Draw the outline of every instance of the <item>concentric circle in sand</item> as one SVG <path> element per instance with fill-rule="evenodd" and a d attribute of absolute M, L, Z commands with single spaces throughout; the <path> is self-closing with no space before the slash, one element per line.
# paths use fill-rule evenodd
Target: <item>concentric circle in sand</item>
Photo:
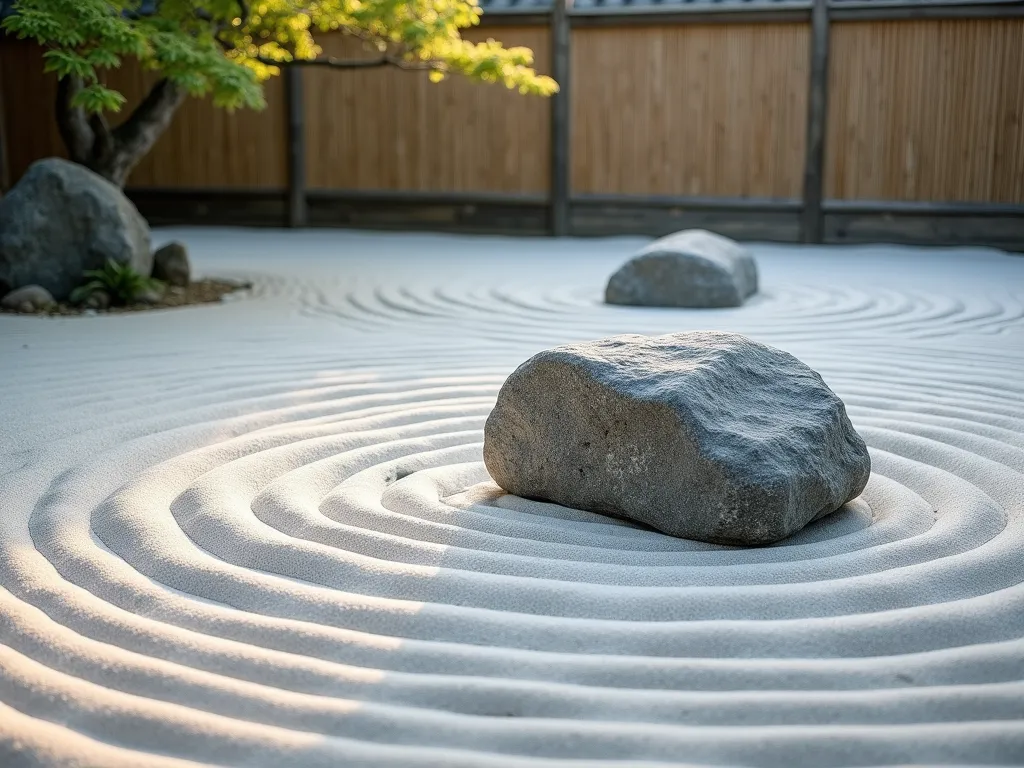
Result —
<path fill-rule="evenodd" d="M 624 309 L 600 304 L 602 280 L 637 241 L 567 242 L 314 233 L 279 235 L 185 232 L 201 268 L 254 277 L 253 298 L 221 307 L 94 319 L 0 318 L 4 378 L 0 508 L 0 765 L 542 766 L 605 762 L 722 765 L 1015 764 L 1024 760 L 1024 300 L 1024 260 L 983 251 L 758 248 L 765 291 L 743 309 L 711 312 Z M 789 350 L 824 374 L 871 448 L 874 474 L 862 498 L 775 547 L 727 548 L 675 539 L 597 515 L 503 495 L 481 463 L 482 425 L 504 376 L 531 353 L 556 343 L 626 332 L 659 333 L 702 327 L 736 330 Z"/>

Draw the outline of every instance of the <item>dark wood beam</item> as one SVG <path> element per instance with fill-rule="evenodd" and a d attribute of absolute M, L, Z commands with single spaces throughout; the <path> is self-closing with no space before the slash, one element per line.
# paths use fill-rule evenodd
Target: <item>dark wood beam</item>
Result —
<path fill-rule="evenodd" d="M 549 26 L 551 13 L 544 10 L 530 9 L 530 12 L 489 11 L 485 11 L 481 17 L 479 27 L 505 27 L 512 26 L 516 27 L 539 26 Z"/>
<path fill-rule="evenodd" d="M 632 25 L 653 26 L 666 24 L 775 23 L 808 22 L 812 16 L 814 0 L 717 7 L 702 4 L 673 6 L 657 5 L 637 7 L 625 6 L 570 9 L 569 19 L 571 27 L 620 27 Z M 993 0 L 989 2 L 945 2 L 926 5 L 918 2 L 869 0 L 863 3 L 844 2 L 830 6 L 830 18 L 833 22 L 856 21 L 922 19 L 1024 18 L 1024 4 L 1019 0 Z M 511 9 L 497 9 L 485 12 L 481 20 L 481 26 L 547 26 L 551 15 L 532 8 L 515 11 Z"/>
<path fill-rule="evenodd" d="M 830 11 L 830 17 L 833 22 L 850 21 L 873 21 L 923 19 L 972 19 L 995 18 L 1024 18 L 1024 4 L 1017 0 L 1010 2 L 968 3 L 939 3 L 928 5 L 905 3 L 896 3 L 874 2 L 870 3 L 833 5 Z"/>
<path fill-rule="evenodd" d="M 823 236 L 823 220 L 822 207 L 825 152 L 825 138 L 828 106 L 827 102 L 829 43 L 829 13 L 828 0 L 814 0 L 812 15 L 809 92 L 807 121 L 802 223 L 802 240 L 809 243 L 821 243 Z"/>
<path fill-rule="evenodd" d="M 10 177 L 6 138 L 6 117 L 4 97 L 3 76 L 3 70 L 2 61 L 0 61 L 0 197 L 9 189 L 10 183 Z M 5 35 L 0 32 L 0 43 L 5 42 Z"/>
<path fill-rule="evenodd" d="M 947 246 L 987 246 L 1014 252 L 1024 252 L 1024 219 L 1020 214 L 972 213 L 936 213 L 923 210 L 917 214 L 909 210 L 881 213 L 857 212 L 852 210 L 847 212 L 828 212 L 825 216 L 824 243 L 894 243 Z"/>
<path fill-rule="evenodd" d="M 698 17 L 711 13 L 723 16 L 730 15 L 744 15 L 750 17 L 770 16 L 779 11 L 810 10 L 814 0 L 778 0 L 770 3 L 755 3 L 744 5 L 733 5 L 721 4 L 716 8 L 709 8 L 707 3 L 678 4 L 623 5 L 572 7 L 569 13 L 574 22 L 584 18 L 599 17 L 623 19 L 627 18 Z"/>
<path fill-rule="evenodd" d="M 305 117 L 303 85 L 304 72 L 302 67 L 292 66 L 285 69 L 285 85 L 287 94 L 288 180 L 288 224 L 292 227 L 305 227 L 308 222 L 308 213 L 306 195 L 306 162 Z"/>
<path fill-rule="evenodd" d="M 843 214 L 955 218 L 960 217 L 1017 217 L 1024 239 L 1024 203 L 950 202 L 826 199 L 821 203 L 825 214 Z M 324 200 L 408 204 L 547 206 L 550 202 L 547 195 L 530 193 L 343 189 L 307 189 L 307 200 L 316 201 Z M 803 208 L 801 199 L 781 198 L 749 198 L 627 194 L 580 193 L 570 196 L 571 205 L 653 208 L 673 208 L 743 212 L 754 211 L 799 213 Z M 287 189 L 216 187 L 165 187 L 129 186 L 125 192 L 150 199 L 233 198 L 255 200 L 278 200 L 287 198 Z"/>
<path fill-rule="evenodd" d="M 778 23 L 807 23 L 812 13 L 808 3 L 802 7 L 786 8 L 769 7 L 763 10 L 740 8 L 735 10 L 717 9 L 712 6 L 701 6 L 689 12 L 679 12 L 667 11 L 663 8 L 658 8 L 659 13 L 650 13 L 591 15 L 570 15 L 570 23 L 573 28 L 609 27 L 618 28 L 629 26 L 655 26 L 689 24 L 755 24 Z"/>
<path fill-rule="evenodd" d="M 570 158 L 571 139 L 570 134 L 571 90 L 571 33 L 568 16 L 568 5 L 572 0 L 555 0 L 551 20 L 552 75 L 559 84 L 560 91 L 552 98 L 551 109 L 551 231 L 554 236 L 566 236 L 569 232 Z"/>
<path fill-rule="evenodd" d="M 825 213 L 851 214 L 902 215 L 950 217 L 964 216 L 975 217 L 1019 217 L 1022 238 L 1024 236 L 1024 203 L 963 202 L 903 201 L 881 200 L 853 200 L 831 199 L 823 201 L 822 206 Z"/>
<path fill-rule="evenodd" d="M 635 195 L 596 193 L 573 194 L 570 198 L 571 204 L 594 205 L 604 205 L 620 207 L 671 208 L 686 210 L 700 210 L 800 212 L 804 206 L 800 199 L 768 198 L 743 198 L 663 195 Z"/>
<path fill-rule="evenodd" d="M 502 233 L 514 235 L 539 235 L 547 232 L 550 206 L 546 195 L 482 193 L 446 193 L 320 189 L 308 191 L 308 226 Z M 732 198 L 692 198 L 668 196 L 574 195 L 570 203 L 570 229 L 575 237 L 635 234 L 658 236 L 686 228 L 707 228 L 741 240 L 800 241 L 800 200 Z M 984 245 L 1024 252 L 1024 204 L 1011 204 L 825 200 L 823 241 L 827 243 L 895 242 L 938 245 Z M 126 193 L 154 225 L 281 226 L 287 222 L 289 198 L 287 189 L 159 188 L 127 188 Z"/>
<path fill-rule="evenodd" d="M 549 197 L 543 194 L 525 193 L 432 191 L 349 189 L 313 189 L 307 191 L 307 199 L 314 201 L 325 200 L 403 204 L 421 204 L 433 202 L 438 204 L 457 205 L 473 205 L 488 204 L 510 206 L 520 205 L 535 206 L 545 206 L 549 204 Z"/>
<path fill-rule="evenodd" d="M 559 84 L 560 91 L 551 100 L 551 162 L 550 177 L 551 231 L 554 236 L 566 236 L 569 230 L 569 200 L 570 146 L 571 76 L 570 61 L 571 32 L 569 18 L 569 6 L 572 0 L 553 0 L 550 29 L 552 52 L 552 75 Z"/>

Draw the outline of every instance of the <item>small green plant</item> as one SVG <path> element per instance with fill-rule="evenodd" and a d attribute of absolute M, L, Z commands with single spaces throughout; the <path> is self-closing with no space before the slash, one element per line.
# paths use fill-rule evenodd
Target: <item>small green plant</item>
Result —
<path fill-rule="evenodd" d="M 163 287 L 162 281 L 142 275 L 133 269 L 131 265 L 121 263 L 109 258 L 102 269 L 85 271 L 84 276 L 90 280 L 72 291 L 70 298 L 73 303 L 83 303 L 99 291 L 104 291 L 109 295 L 112 302 L 119 304 L 132 304 L 148 291 L 160 291 Z"/>

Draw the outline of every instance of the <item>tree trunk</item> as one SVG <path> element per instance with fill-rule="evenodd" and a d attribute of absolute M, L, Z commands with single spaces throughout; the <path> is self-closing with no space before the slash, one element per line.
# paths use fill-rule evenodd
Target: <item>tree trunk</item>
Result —
<path fill-rule="evenodd" d="M 103 115 L 88 115 L 80 108 L 72 106 L 72 100 L 82 87 L 81 79 L 70 75 L 59 81 L 56 110 L 60 133 L 71 160 L 87 167 L 122 188 L 136 165 L 149 151 L 169 125 L 176 111 L 187 96 L 183 89 L 166 79 L 158 81 L 125 122 L 112 130 Z"/>

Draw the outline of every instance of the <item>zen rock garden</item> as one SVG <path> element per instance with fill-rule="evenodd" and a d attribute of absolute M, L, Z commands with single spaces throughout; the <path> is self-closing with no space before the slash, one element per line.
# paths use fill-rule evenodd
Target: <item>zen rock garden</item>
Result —
<path fill-rule="evenodd" d="M 485 426 L 484 460 L 493 479 L 508 493 L 634 521 L 674 536 L 726 545 L 764 545 L 778 542 L 859 495 L 871 471 L 866 445 L 851 425 L 843 404 L 816 373 L 790 354 L 732 333 L 694 332 L 655 337 L 630 335 L 557 347 L 530 358 L 507 379 Z M 116 186 L 79 165 L 57 158 L 36 162 L 13 191 L 0 201 L 0 301 L 4 310 L 25 313 L 108 310 L 112 305 L 152 307 L 192 286 L 187 249 L 177 242 L 152 251 L 149 224 Z M 685 230 L 654 241 L 629 259 L 607 282 L 607 304 L 704 309 L 739 306 L 757 291 L 757 266 L 749 251 L 727 238 L 702 230 Z"/>
<path fill-rule="evenodd" d="M 338 768 L 423 768 L 1024 766 L 1024 251 L 1024 243 L 1021 0 L 994 2 L 813 3 L 771 25 L 770 2 L 277 2 L 241 0 L 0 0 L 0 757 L 0 768 Z M 477 95 L 473 80 L 511 93 Z M 705 25 L 724 11 L 737 24 Z"/>
<path fill-rule="evenodd" d="M 111 309 L 140 309 L 168 307 L 217 300 L 242 286 L 230 281 L 205 280 L 193 282 L 187 250 L 181 243 L 169 243 L 153 252 L 150 230 L 145 219 L 118 187 L 80 165 L 54 157 L 34 163 L 15 187 L 0 200 L 0 308 L 8 312 L 70 314 L 89 313 Z"/>

